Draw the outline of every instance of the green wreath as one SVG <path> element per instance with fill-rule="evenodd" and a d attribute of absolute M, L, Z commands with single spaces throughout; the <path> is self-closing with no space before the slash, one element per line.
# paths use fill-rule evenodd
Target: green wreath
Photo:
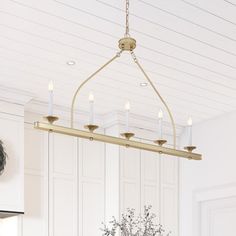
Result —
<path fill-rule="evenodd" d="M 0 174 L 2 174 L 4 170 L 6 163 L 7 154 L 6 153 L 3 146 L 3 143 L 0 139 Z"/>

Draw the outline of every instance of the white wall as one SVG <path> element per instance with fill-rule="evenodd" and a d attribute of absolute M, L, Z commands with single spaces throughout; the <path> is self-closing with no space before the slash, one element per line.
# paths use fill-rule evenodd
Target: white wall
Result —
<path fill-rule="evenodd" d="M 203 161 L 191 161 L 181 160 L 180 167 L 180 232 L 180 236 L 200 236 L 199 230 L 202 226 L 198 223 L 201 222 L 199 210 L 200 212 L 203 206 L 206 201 L 211 201 L 222 198 L 229 198 L 236 194 L 235 188 L 236 184 L 236 173 L 235 169 L 236 165 L 236 156 L 235 152 L 236 138 L 236 113 L 232 113 L 197 125 L 193 127 L 193 141 L 196 146 L 197 144 L 197 152 L 202 153 L 203 157 Z M 182 143 L 184 147 L 185 135 L 182 136 Z"/>

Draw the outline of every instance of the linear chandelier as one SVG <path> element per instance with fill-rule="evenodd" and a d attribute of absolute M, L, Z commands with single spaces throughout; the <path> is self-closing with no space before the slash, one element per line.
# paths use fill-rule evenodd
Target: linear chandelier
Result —
<path fill-rule="evenodd" d="M 81 83 L 77 89 L 73 97 L 71 107 L 71 120 L 70 127 L 59 126 L 54 124 L 59 118 L 53 115 L 52 109 L 53 93 L 53 84 L 49 82 L 49 92 L 50 96 L 49 107 L 49 114 L 45 117 L 48 122 L 47 123 L 39 122 L 34 122 L 34 128 L 42 130 L 57 133 L 78 137 L 112 144 L 149 151 L 195 160 L 201 160 L 201 154 L 193 153 L 193 151 L 196 147 L 192 145 L 191 137 L 192 135 L 192 123 L 191 118 L 188 122 L 189 128 L 189 145 L 184 148 L 186 150 L 180 150 L 176 149 L 176 128 L 173 116 L 167 104 L 139 62 L 134 52 L 136 45 L 136 40 L 129 35 L 129 0 L 126 0 L 126 25 L 124 37 L 119 40 L 119 51 L 108 61 Z M 144 77 L 151 86 L 157 96 L 163 104 L 167 111 L 172 125 L 173 135 L 173 148 L 164 147 L 167 141 L 162 138 L 162 117 L 163 115 L 161 109 L 158 115 L 159 119 L 159 128 L 161 133 L 158 138 L 153 144 L 136 141 L 132 139 L 135 135 L 135 134 L 129 131 L 129 112 L 130 106 L 128 102 L 126 105 L 126 132 L 122 133 L 120 138 L 97 133 L 94 131 L 99 127 L 93 123 L 93 96 L 91 93 L 89 97 L 90 105 L 90 117 L 89 124 L 84 126 L 86 130 L 74 129 L 74 117 L 75 103 L 81 89 L 101 71 L 118 58 L 119 58 L 124 51 L 129 52 L 134 62 L 140 70 Z"/>

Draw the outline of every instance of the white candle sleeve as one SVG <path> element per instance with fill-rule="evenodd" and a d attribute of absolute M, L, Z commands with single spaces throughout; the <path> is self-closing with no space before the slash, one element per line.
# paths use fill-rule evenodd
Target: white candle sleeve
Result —
<path fill-rule="evenodd" d="M 129 110 L 126 110 L 126 132 L 129 132 Z"/>
<path fill-rule="evenodd" d="M 48 111 L 48 115 L 51 116 L 53 115 L 53 91 L 51 90 L 49 90 L 49 98 Z"/>
<path fill-rule="evenodd" d="M 162 118 L 159 118 L 159 139 L 162 139 L 163 135 L 163 131 L 162 122 Z"/>
<path fill-rule="evenodd" d="M 94 124 L 94 102 L 92 101 L 88 102 L 90 103 L 90 111 L 89 124 Z"/>
<path fill-rule="evenodd" d="M 188 144 L 190 146 L 192 146 L 192 128 L 191 124 L 188 128 L 189 132 L 187 133 L 189 133 L 189 137 Z"/>

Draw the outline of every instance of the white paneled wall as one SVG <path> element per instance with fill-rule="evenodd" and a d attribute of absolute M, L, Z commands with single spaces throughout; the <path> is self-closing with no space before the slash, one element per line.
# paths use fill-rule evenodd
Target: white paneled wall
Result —
<path fill-rule="evenodd" d="M 121 165 L 120 170 L 120 197 L 121 213 L 125 211 L 128 208 L 135 208 L 137 213 L 142 212 L 145 205 L 152 205 L 152 211 L 156 214 L 158 222 L 162 224 L 167 231 L 171 231 L 174 235 L 178 235 L 178 159 L 164 156 L 153 153 L 121 147 L 120 150 L 120 161 Z"/>
<path fill-rule="evenodd" d="M 140 195 L 141 197 L 140 190 L 141 192 L 140 185 L 140 151 L 136 149 L 132 149 L 124 147 L 120 147 L 120 204 L 121 208 L 120 209 L 120 213 L 123 213 L 126 209 L 127 208 L 132 208 L 136 209 L 137 212 L 140 212 Z"/>
<path fill-rule="evenodd" d="M 25 147 L 25 188 L 26 212 L 23 222 L 23 236 L 65 236 L 70 235 L 74 236 L 78 235 L 82 236 L 101 235 L 101 222 L 108 221 L 113 214 L 117 217 L 129 207 L 135 208 L 137 212 L 142 211 L 144 205 L 152 205 L 154 212 L 158 214 L 159 220 L 177 235 L 177 223 L 178 219 L 177 215 L 178 187 L 178 161 L 173 158 L 160 157 L 156 154 L 144 151 L 137 150 L 88 140 L 80 139 L 68 136 L 43 132 L 33 129 L 32 124 L 25 124 L 25 138 L 27 141 Z M 113 127 L 105 132 L 118 135 L 118 131 L 117 127 Z"/>
<path fill-rule="evenodd" d="M 163 155 L 161 159 L 161 165 L 160 169 L 161 175 L 161 195 L 160 193 L 161 201 L 161 222 L 165 227 L 166 230 L 172 232 L 172 235 L 178 235 L 178 227 L 179 221 L 178 223 L 179 205 L 179 180 L 178 175 L 179 177 L 178 168 L 179 162 L 178 158 Z"/>
<path fill-rule="evenodd" d="M 105 216 L 105 155 L 104 151 L 105 147 L 104 143 L 93 142 L 86 140 L 81 140 L 68 136 L 43 132 L 33 129 L 33 124 L 25 124 L 25 136 L 27 141 L 25 147 L 26 151 L 25 158 L 25 177 L 26 213 L 23 222 L 23 236 L 45 236 L 86 235 L 100 235 L 99 227 L 100 228 Z"/>
<path fill-rule="evenodd" d="M 47 231 L 47 219 L 48 221 L 47 206 L 48 201 L 47 194 L 47 188 L 48 178 L 47 178 L 48 142 L 47 133 L 46 133 L 33 129 L 32 124 L 25 124 L 25 214 L 23 220 L 23 235 L 26 236 L 34 235 L 35 236 L 39 236 L 46 235 Z"/>
<path fill-rule="evenodd" d="M 236 230 L 236 226 L 235 222 L 236 216 L 236 197 L 231 197 L 229 198 L 225 198 L 214 200 L 207 201 L 203 201 L 200 205 L 200 227 L 199 231 L 201 236 L 215 236 L 230 235 L 234 235 Z"/>
<path fill-rule="evenodd" d="M 104 164 L 105 166 L 104 144 L 98 142 L 86 140 L 80 140 L 79 171 L 79 231 L 80 235 L 88 236 L 91 235 L 101 235 L 100 229 L 101 227 L 101 222 L 104 222 L 105 218 L 105 171 Z"/>
<path fill-rule="evenodd" d="M 155 212 L 159 220 L 160 220 L 160 187 L 161 181 L 160 183 L 161 178 L 160 171 L 160 158 L 158 154 L 145 151 L 141 151 L 141 203 L 142 209 L 144 205 L 152 205 L 152 211 Z"/>
<path fill-rule="evenodd" d="M 49 229 L 50 235 L 55 235 L 60 236 L 69 235 L 73 236 L 77 235 L 76 225 L 77 219 L 77 153 L 77 139 L 72 137 L 58 134 L 49 134 L 49 199 Z"/>

